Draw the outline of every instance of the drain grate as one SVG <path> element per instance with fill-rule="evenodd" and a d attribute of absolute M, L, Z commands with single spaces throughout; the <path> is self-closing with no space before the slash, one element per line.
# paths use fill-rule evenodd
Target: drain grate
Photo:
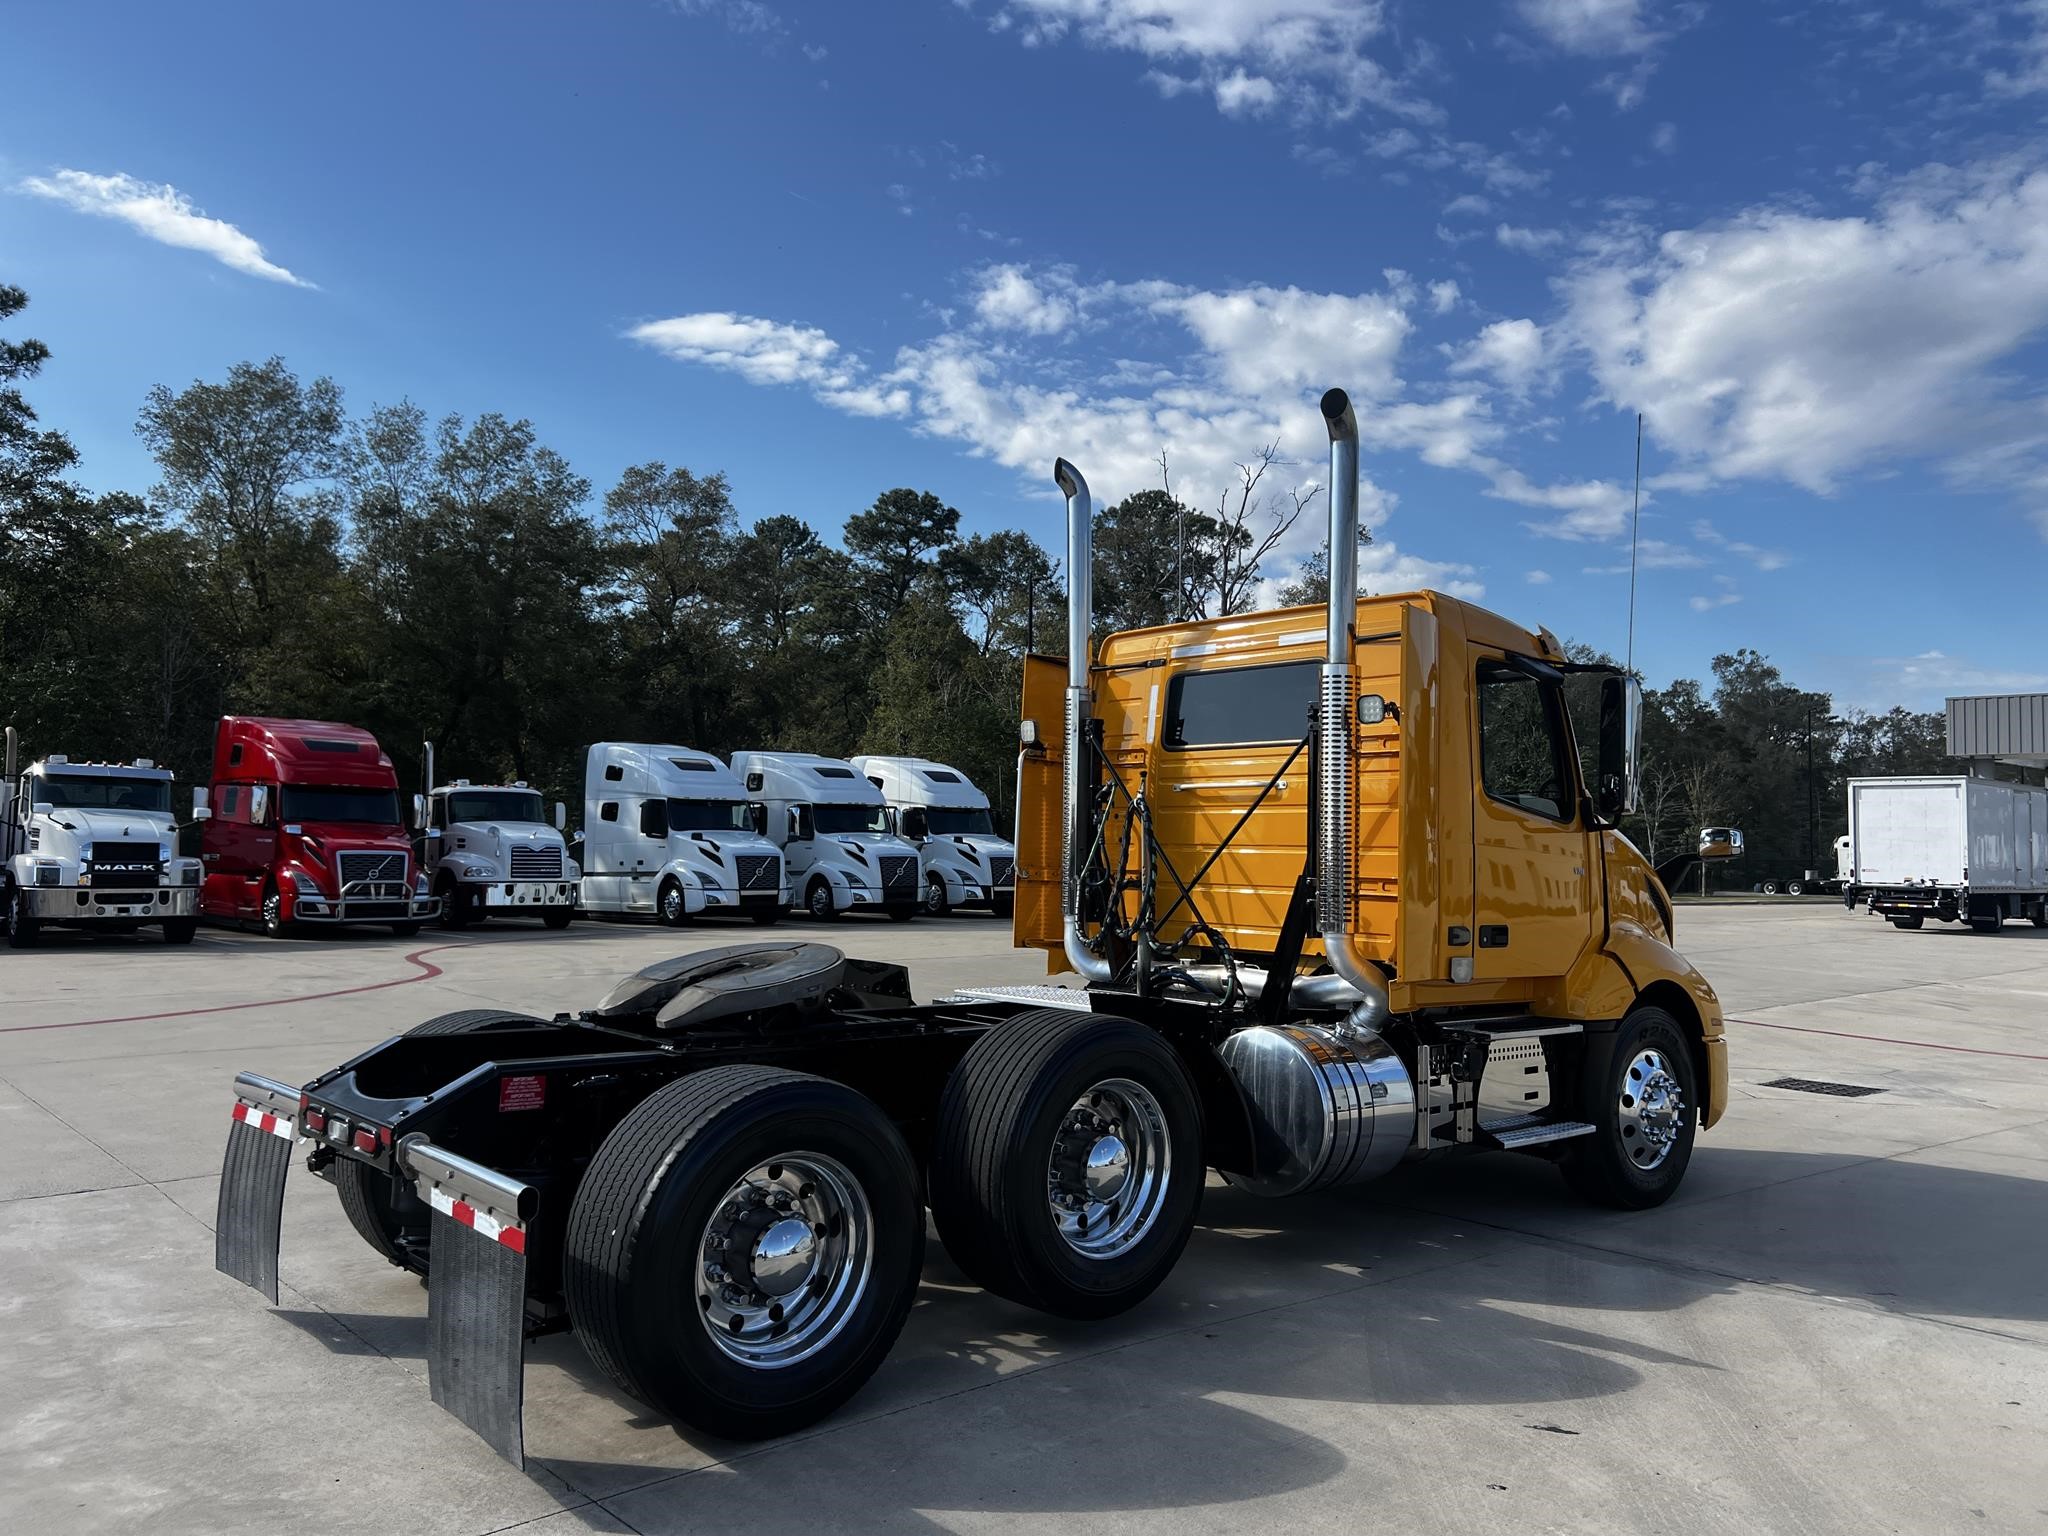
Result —
<path fill-rule="evenodd" d="M 1829 1096 L 1853 1098 L 1872 1095 L 1884 1092 L 1883 1088 L 1792 1077 L 1785 1077 L 1762 1084 L 1762 1086 Z"/>

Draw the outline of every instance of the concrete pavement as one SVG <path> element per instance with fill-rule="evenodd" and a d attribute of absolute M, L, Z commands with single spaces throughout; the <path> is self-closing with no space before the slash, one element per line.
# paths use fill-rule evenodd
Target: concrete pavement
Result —
<path fill-rule="evenodd" d="M 211 1221 L 234 1070 L 301 1080 L 422 1017 L 484 1002 L 543 1012 L 589 1004 L 618 974 L 680 949 L 747 940 L 753 929 L 503 928 L 409 942 L 348 936 L 279 943 L 214 929 L 189 948 L 64 936 L 33 952 L 0 954 L 0 1531 L 353 1532 L 1011 1531 L 1053 1517 L 1087 1530 L 1188 1533 L 1247 1529 L 1695 1532 L 2035 1531 L 2048 1525 L 2048 931 L 1895 930 L 1832 905 L 1680 907 L 1679 944 L 1719 988 L 1730 1016 L 1735 1099 L 1672 1205 L 1640 1216 L 1588 1210 L 1539 1162 L 1502 1156 L 1407 1170 L 1362 1191 L 1276 1204 L 1212 1185 L 1185 1261 L 1151 1303 L 1107 1325 L 1068 1325 L 985 1297 L 933 1245 L 918 1306 L 889 1364 L 840 1415 L 788 1441 L 739 1446 L 680 1432 L 603 1384 L 572 1336 L 543 1339 L 528 1354 L 526 1475 L 514 1472 L 427 1398 L 424 1292 L 362 1247 L 323 1183 L 296 1171 L 288 1189 L 280 1308 L 212 1272 Z M 968 982 L 1037 979 L 1039 958 L 1008 951 L 1004 924 L 967 916 L 911 924 L 795 925 L 855 953 L 908 961 L 922 997 Z M 1852 1100 L 1765 1086 L 1790 1075 L 1882 1089 Z"/>

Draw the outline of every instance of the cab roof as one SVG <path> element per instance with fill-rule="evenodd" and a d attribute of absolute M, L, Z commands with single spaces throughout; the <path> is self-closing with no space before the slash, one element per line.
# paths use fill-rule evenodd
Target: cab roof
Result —
<path fill-rule="evenodd" d="M 1147 661 L 1211 656 L 1228 657 L 1242 650 L 1279 649 L 1324 652 L 1327 608 L 1318 604 L 1122 631 L 1109 636 L 1100 647 L 1098 666 L 1125 666 Z M 1360 607 L 1419 607 L 1441 616 L 1458 615 L 1469 639 L 1550 661 L 1563 661 L 1563 647 L 1547 629 L 1530 630 L 1472 602 L 1430 588 L 1407 592 L 1360 597 Z"/>
<path fill-rule="evenodd" d="M 218 781 L 274 776 L 282 782 L 356 787 L 397 787 L 391 761 L 368 730 L 343 723 L 276 717 L 226 716 L 219 723 L 215 739 L 214 776 Z"/>

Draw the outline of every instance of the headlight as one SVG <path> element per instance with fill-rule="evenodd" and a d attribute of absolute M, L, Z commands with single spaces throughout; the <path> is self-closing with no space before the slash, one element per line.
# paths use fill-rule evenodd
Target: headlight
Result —
<path fill-rule="evenodd" d="M 83 861 L 89 863 L 93 859 L 94 845 L 89 841 L 82 844 L 79 850 L 79 858 Z"/>
<path fill-rule="evenodd" d="M 35 867 L 35 884 L 46 887 L 61 885 L 62 880 L 61 866 L 54 862 L 38 862 Z"/>
<path fill-rule="evenodd" d="M 172 856 L 172 850 L 170 844 L 166 842 L 159 844 L 159 862 L 168 862 Z"/>
<path fill-rule="evenodd" d="M 425 899 L 429 894 L 429 887 L 427 879 L 423 872 L 416 872 L 413 878 L 413 891 L 416 899 Z"/>
<path fill-rule="evenodd" d="M 491 866 L 483 864 L 466 864 L 461 867 L 461 878 L 468 880 L 492 880 L 495 873 Z M 424 875 L 418 877 L 418 883 L 424 884 Z"/>
<path fill-rule="evenodd" d="M 288 871 L 288 877 L 292 882 L 298 895 L 319 897 L 323 894 L 316 880 L 304 872 L 295 869 Z"/>

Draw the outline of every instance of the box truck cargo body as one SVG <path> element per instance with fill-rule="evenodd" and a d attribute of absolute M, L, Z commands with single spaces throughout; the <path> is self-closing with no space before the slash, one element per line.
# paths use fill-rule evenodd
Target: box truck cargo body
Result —
<path fill-rule="evenodd" d="M 1903 927 L 1919 927 L 1927 916 L 1968 923 L 1981 931 L 1993 931 L 2008 917 L 2048 923 L 2048 788 L 1959 776 L 1924 776 L 1850 780 L 1847 799 L 1854 879 L 1846 896 Z"/>

